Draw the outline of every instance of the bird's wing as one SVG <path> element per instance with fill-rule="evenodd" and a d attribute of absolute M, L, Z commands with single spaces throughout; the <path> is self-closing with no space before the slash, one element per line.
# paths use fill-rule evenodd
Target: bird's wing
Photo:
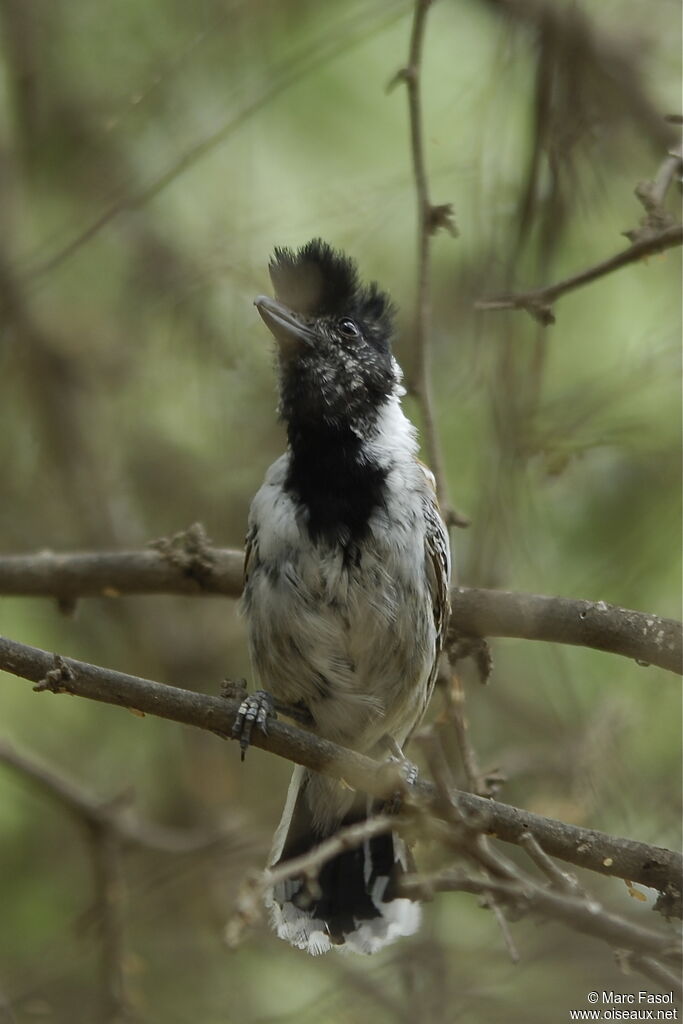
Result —
<path fill-rule="evenodd" d="M 441 516 L 436 498 L 434 477 L 430 470 L 420 463 L 429 486 L 425 495 L 424 510 L 426 528 L 425 539 L 425 570 L 432 603 L 436 633 L 436 655 L 428 683 L 428 692 L 430 697 L 437 674 L 439 656 L 443 647 L 450 614 L 450 598 L 449 589 L 451 562 L 448 531 Z"/>
<path fill-rule="evenodd" d="M 450 575 L 450 554 L 448 534 L 435 499 L 425 501 L 426 536 L 425 541 L 425 565 L 428 584 L 431 595 L 437 636 L 437 652 L 442 650 L 450 609 L 449 583 Z"/>
<path fill-rule="evenodd" d="M 246 586 L 249 576 L 250 562 L 256 561 L 258 549 L 258 530 L 255 523 L 250 523 L 245 540 L 245 551 L 243 571 L 243 587 Z"/>

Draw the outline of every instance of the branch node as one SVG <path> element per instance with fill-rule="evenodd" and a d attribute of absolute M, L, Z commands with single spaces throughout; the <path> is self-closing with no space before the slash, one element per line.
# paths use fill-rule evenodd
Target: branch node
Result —
<path fill-rule="evenodd" d="M 54 667 L 47 672 L 46 676 L 34 685 L 33 690 L 37 692 L 49 691 L 56 694 L 69 692 L 69 685 L 64 685 L 71 682 L 75 677 L 73 671 L 61 655 L 55 653 L 53 656 Z"/>
<path fill-rule="evenodd" d="M 442 512 L 442 516 L 447 527 L 454 527 L 462 529 L 468 528 L 471 524 L 471 519 L 457 510 L 453 506 L 449 505 Z"/>
<path fill-rule="evenodd" d="M 404 66 L 398 70 L 388 82 L 385 88 L 387 94 L 391 93 L 399 84 L 403 83 L 414 82 L 417 77 L 417 69 L 413 66 Z"/>
<path fill-rule="evenodd" d="M 74 617 L 77 610 L 78 600 L 75 596 L 58 596 L 56 600 L 59 613 L 64 616 L 70 618 Z"/>
<path fill-rule="evenodd" d="M 543 326 L 550 326 L 556 323 L 556 318 L 551 304 L 549 303 L 532 299 L 532 300 L 523 303 L 523 307 L 537 322 Z"/>
<path fill-rule="evenodd" d="M 215 570 L 215 555 L 209 538 L 203 525 L 198 522 L 168 538 L 163 537 L 151 542 L 148 546 L 157 551 L 173 566 L 181 571 L 183 575 L 196 581 L 202 589 Z"/>

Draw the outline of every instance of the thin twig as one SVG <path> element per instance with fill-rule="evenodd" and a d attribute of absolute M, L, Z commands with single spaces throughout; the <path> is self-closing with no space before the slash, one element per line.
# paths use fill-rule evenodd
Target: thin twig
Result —
<path fill-rule="evenodd" d="M 454 637 L 506 637 L 582 646 L 617 654 L 680 674 L 683 670 L 683 627 L 675 620 L 595 601 L 454 586 L 451 590 L 451 631 Z M 117 598 L 123 595 L 179 594 L 189 596 L 240 596 L 243 584 L 243 552 L 206 546 L 198 553 L 195 547 L 180 558 L 175 546 L 172 551 L 157 550 L 66 554 L 44 553 L 0 557 L 0 596 L 52 597 L 67 604 L 83 597 Z"/>
<path fill-rule="evenodd" d="M 635 189 L 635 195 L 645 210 L 645 215 L 636 229 L 624 232 L 625 236 L 633 243 L 655 237 L 658 233 L 675 225 L 674 219 L 671 213 L 665 209 L 664 202 L 668 191 L 675 178 L 683 173 L 683 146 L 669 152 L 652 180 L 640 182 Z"/>
<path fill-rule="evenodd" d="M 103 1021 L 117 1024 L 129 1018 L 131 999 L 127 989 L 125 966 L 126 954 L 125 925 L 125 897 L 126 887 L 121 858 L 122 854 L 120 838 L 110 827 L 102 826 L 91 829 L 92 849 L 96 900 L 95 907 L 101 930 L 101 985 Z"/>
<path fill-rule="evenodd" d="M 430 345 L 431 323 L 431 237 L 441 226 L 456 234 L 451 205 L 433 206 L 430 198 L 424 146 L 421 101 L 421 61 L 427 14 L 433 0 L 415 0 L 415 4 L 407 66 L 400 71 L 395 79 L 405 82 L 407 92 L 413 169 L 417 202 L 418 238 L 417 267 L 417 291 L 415 335 L 416 361 L 412 389 L 420 406 L 426 455 L 436 480 L 437 496 L 447 525 L 466 527 L 470 521 L 455 509 L 449 499 L 441 444 L 437 430 L 431 381 L 431 349 Z"/>
<path fill-rule="evenodd" d="M 123 843 L 171 854 L 184 854 L 198 852 L 216 845 L 227 838 L 226 830 L 190 829 L 178 829 L 142 820 L 131 814 L 128 801 L 118 798 L 102 800 L 94 796 L 83 787 L 52 766 L 48 766 L 32 754 L 27 754 L 5 739 L 0 739 L 0 763 L 12 768 L 61 805 L 77 822 L 91 830 L 107 829 L 115 833 Z"/>
<path fill-rule="evenodd" d="M 469 826 L 516 845 L 524 832 L 533 832 L 549 855 L 602 874 L 623 878 L 658 890 L 666 896 L 668 913 L 675 913 L 683 867 L 682 858 L 672 851 L 551 819 L 508 805 L 457 790 L 452 793 L 452 800 L 467 817 Z M 56 659 L 51 653 L 0 637 L 0 669 L 35 683 L 38 690 L 69 693 L 97 701 L 139 711 L 229 737 L 240 702 L 162 684 L 71 659 Z M 252 733 L 252 744 L 314 770 L 341 780 L 360 791 L 385 800 L 396 792 L 396 772 L 388 772 L 386 765 L 283 722 L 272 721 L 266 734 L 259 730 Z M 434 786 L 419 779 L 410 789 L 416 800 L 438 815 L 440 802 Z"/>
<path fill-rule="evenodd" d="M 643 927 L 604 909 L 597 901 L 542 888 L 526 877 L 521 881 L 504 879 L 476 878 L 456 870 L 448 869 L 432 875 L 407 877 L 402 881 L 402 890 L 406 895 L 423 896 L 439 892 L 467 892 L 487 896 L 492 892 L 499 898 L 515 907 L 540 913 L 563 922 L 579 932 L 596 937 L 610 944 L 614 948 L 642 954 L 651 961 L 658 956 L 666 958 L 677 954 L 677 943 L 673 932 L 657 931 Z M 680 980 L 672 985 L 674 991 L 683 992 Z M 656 969 L 667 970 L 655 959 Z M 667 984 L 671 984 L 672 974 L 667 971 Z M 634 966 L 639 966 L 639 959 L 633 959 Z"/>
<path fill-rule="evenodd" d="M 481 796 L 487 796 L 491 795 L 484 784 L 479 759 L 470 737 L 469 723 L 466 712 L 464 687 L 462 680 L 455 670 L 449 666 L 449 679 L 445 693 L 446 704 L 445 713 L 455 732 L 461 757 L 468 790 Z"/>
<path fill-rule="evenodd" d="M 560 297 L 569 292 L 603 277 L 623 267 L 641 260 L 646 257 L 683 244 L 683 226 L 676 225 L 638 241 L 611 257 L 578 273 L 549 286 L 518 293 L 510 293 L 477 301 L 474 308 L 481 311 L 497 310 L 524 309 L 544 326 L 555 322 L 552 306 Z"/>
<path fill-rule="evenodd" d="M 450 844 L 454 853 L 464 854 L 478 864 L 486 874 L 494 876 L 501 873 L 501 862 L 491 850 L 487 837 L 471 827 L 468 820 L 469 816 L 462 810 L 453 796 L 453 789 L 448 764 L 439 738 L 431 728 L 421 735 L 421 746 L 427 756 L 429 766 L 437 788 L 441 806 L 451 820 Z M 504 944 L 513 963 L 518 963 L 520 958 L 499 900 L 492 891 L 485 895 L 486 903 L 493 913 L 501 933 Z M 479 776 L 476 766 L 476 754 L 468 741 L 458 733 L 469 792 L 478 793 L 476 786 Z M 454 715 L 456 724 L 461 722 L 461 715 Z M 434 834 L 434 830 L 427 822 L 429 833 Z M 448 841 L 442 833 L 438 838 Z"/>
<path fill-rule="evenodd" d="M 654 981 L 666 991 L 681 992 L 681 972 L 670 969 L 652 957 L 631 957 L 630 964 L 637 969 L 647 977 Z"/>
<path fill-rule="evenodd" d="M 579 888 L 576 879 L 560 869 L 546 853 L 531 832 L 525 832 L 519 838 L 519 845 L 523 847 L 529 856 L 557 889 L 568 894 L 578 894 Z"/>

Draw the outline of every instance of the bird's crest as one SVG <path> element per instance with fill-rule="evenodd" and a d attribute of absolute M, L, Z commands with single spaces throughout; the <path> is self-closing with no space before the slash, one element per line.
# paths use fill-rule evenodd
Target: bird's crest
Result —
<path fill-rule="evenodd" d="M 388 335 L 392 330 L 393 310 L 390 298 L 373 282 L 367 287 L 360 283 L 355 261 L 336 250 L 320 239 L 314 239 L 297 251 L 286 248 L 276 248 L 269 265 L 270 274 L 277 298 L 295 312 L 311 316 L 346 315 L 381 324 Z"/>

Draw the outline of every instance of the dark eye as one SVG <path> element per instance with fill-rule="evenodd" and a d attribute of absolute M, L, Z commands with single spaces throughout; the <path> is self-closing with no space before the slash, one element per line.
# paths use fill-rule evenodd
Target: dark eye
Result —
<path fill-rule="evenodd" d="M 337 324 L 337 327 L 340 333 L 346 338 L 356 338 L 360 336 L 360 331 L 357 325 L 352 319 L 346 317 L 340 319 Z"/>

